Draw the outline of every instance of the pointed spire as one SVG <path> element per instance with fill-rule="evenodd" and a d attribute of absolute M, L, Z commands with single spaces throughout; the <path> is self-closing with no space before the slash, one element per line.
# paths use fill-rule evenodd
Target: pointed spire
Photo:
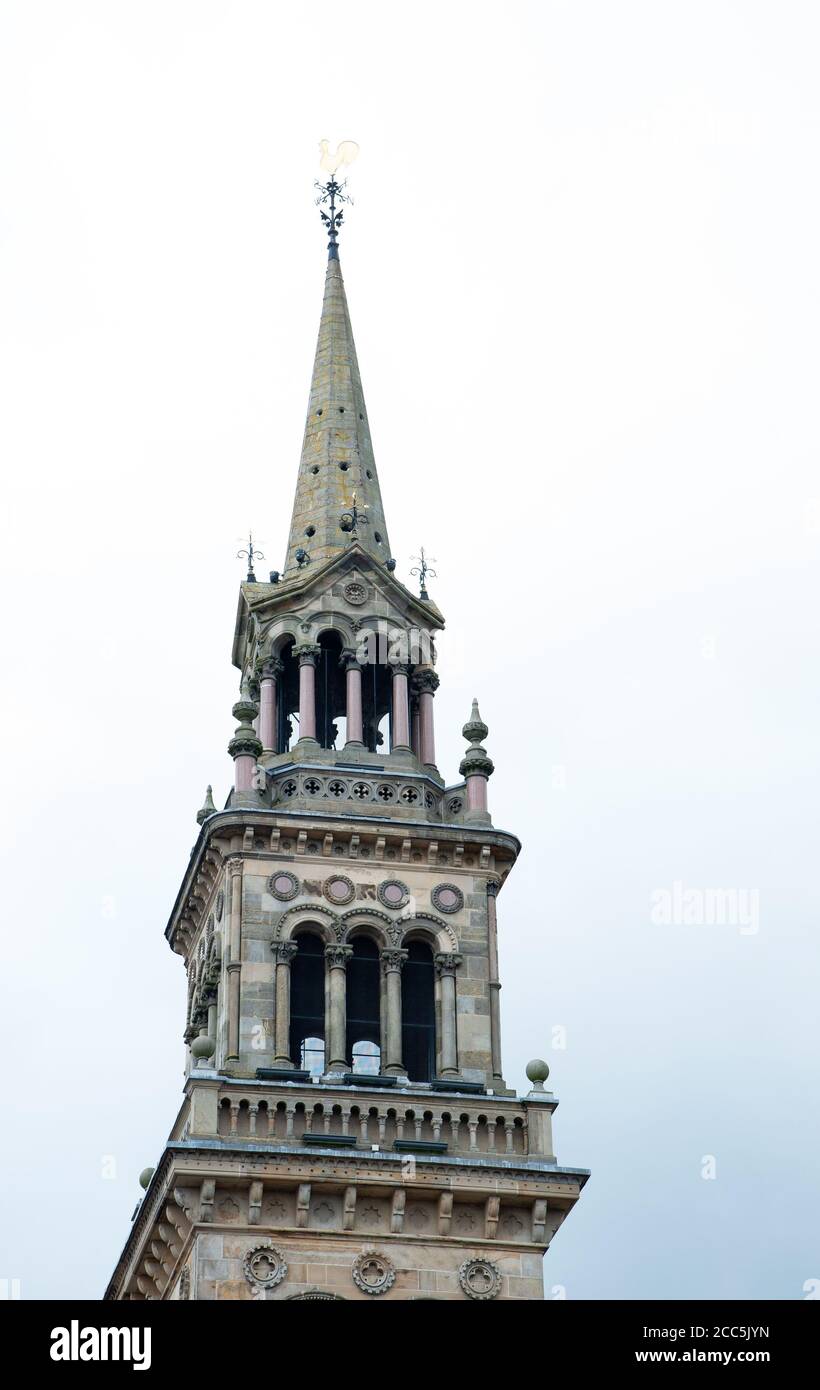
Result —
<path fill-rule="evenodd" d="M 291 578 L 303 565 L 325 562 L 355 542 L 384 564 L 391 556 L 358 363 L 340 263 L 335 257 L 328 260 L 324 296 L 284 577 Z M 366 519 L 351 529 L 349 518 L 355 503 L 357 509 Z"/>
<path fill-rule="evenodd" d="M 196 818 L 200 827 L 206 819 L 217 810 L 213 800 L 212 787 L 209 783 L 207 787 L 204 802 L 197 814 Z"/>

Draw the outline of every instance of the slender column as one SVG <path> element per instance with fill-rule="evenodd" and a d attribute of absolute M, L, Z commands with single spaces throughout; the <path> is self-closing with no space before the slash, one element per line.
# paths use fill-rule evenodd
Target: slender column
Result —
<path fill-rule="evenodd" d="M 490 1017 L 492 1072 L 494 1081 L 503 1083 L 501 1055 L 500 1011 L 500 986 L 498 960 L 496 899 L 500 883 L 495 879 L 489 879 L 487 885 L 488 913 L 488 952 L 490 1004 Z"/>
<path fill-rule="evenodd" d="M 320 650 L 318 646 L 305 645 L 296 649 L 299 662 L 299 703 L 300 725 L 299 742 L 308 739 L 316 741 L 316 708 L 315 685 L 315 667 Z"/>
<path fill-rule="evenodd" d="M 411 746 L 414 756 L 421 759 L 421 726 L 419 697 L 416 692 L 411 695 Z"/>
<path fill-rule="evenodd" d="M 413 683 L 418 694 L 419 706 L 419 757 L 423 763 L 435 768 L 435 746 L 433 705 L 434 693 L 439 684 L 439 678 L 433 669 L 423 669 L 414 674 Z"/>
<path fill-rule="evenodd" d="M 392 726 L 392 751 L 410 749 L 409 701 L 408 688 L 408 670 L 406 666 L 398 665 L 393 668 L 392 687 L 392 707 L 393 711 Z"/>
<path fill-rule="evenodd" d="M 352 947 L 332 944 L 325 947 L 325 954 L 329 968 L 329 1020 L 326 1067 L 326 1072 L 349 1070 L 345 1055 L 346 1049 L 346 968 L 348 960 L 353 954 Z"/>
<path fill-rule="evenodd" d="M 240 1030 L 241 962 L 242 879 L 243 862 L 239 857 L 228 861 L 228 869 L 230 889 L 230 907 L 228 957 L 227 965 L 228 983 L 227 1058 L 236 1060 L 239 1056 Z"/>
<path fill-rule="evenodd" d="M 440 1076 L 458 1075 L 456 981 L 455 973 L 462 961 L 461 955 L 453 953 L 440 953 L 435 956 L 435 967 L 441 982 L 441 1061 Z"/>
<path fill-rule="evenodd" d="M 402 1014 L 401 991 L 401 970 L 408 956 L 408 950 L 391 948 L 381 951 L 381 958 L 384 975 L 386 1000 L 385 1019 L 385 1032 L 382 1062 L 382 1071 L 386 1073 L 407 1074 L 402 1061 Z"/>
<path fill-rule="evenodd" d="M 362 673 L 362 669 L 356 658 L 355 653 L 345 649 L 340 658 L 346 672 L 346 745 L 364 746 L 363 736 Z"/>
<path fill-rule="evenodd" d="M 277 658 L 271 657 L 263 664 L 260 687 L 260 708 L 258 732 L 264 751 L 274 753 L 278 751 L 276 734 L 277 728 L 277 688 L 278 678 L 283 670 L 283 663 Z"/>
<path fill-rule="evenodd" d="M 253 777 L 257 758 L 262 751 L 262 745 L 254 730 L 253 721 L 258 713 L 258 706 L 251 696 L 249 681 L 243 680 L 240 697 L 232 709 L 233 716 L 239 721 L 234 736 L 228 746 L 229 755 L 234 758 L 235 770 L 235 792 L 246 793 L 253 789 Z"/>
<path fill-rule="evenodd" d="M 487 794 L 487 780 L 494 770 L 494 766 L 482 742 L 488 732 L 487 726 L 481 719 L 477 702 L 473 700 L 471 717 L 463 727 L 463 734 L 470 744 L 459 767 L 460 774 L 465 778 L 467 801 L 466 819 L 489 824 Z"/>
<path fill-rule="evenodd" d="M 290 986 L 291 962 L 298 949 L 297 942 L 287 941 L 278 943 L 273 946 L 276 973 L 275 984 L 275 1054 L 274 1065 L 280 1067 L 290 1067 L 294 1065 L 290 1056 Z"/>

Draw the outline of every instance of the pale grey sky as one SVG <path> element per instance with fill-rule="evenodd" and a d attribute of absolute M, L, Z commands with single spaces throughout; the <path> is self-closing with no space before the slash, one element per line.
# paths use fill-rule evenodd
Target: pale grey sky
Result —
<path fill-rule="evenodd" d="M 556 1120 L 558 1158 L 594 1174 L 545 1261 L 546 1288 L 579 1297 L 799 1297 L 820 1272 L 817 1172 L 817 572 L 820 541 L 818 458 L 818 9 L 809 3 L 366 3 L 4 3 L 0 12 L 0 438 L 6 501 L 2 517 L 5 924 L 2 1268 L 28 1298 L 101 1294 L 127 1232 L 141 1167 L 156 1163 L 180 1101 L 184 974 L 161 934 L 193 842 L 205 783 L 225 799 L 236 675 L 229 661 L 243 535 L 251 524 L 273 568 L 283 561 L 324 273 L 324 239 L 312 198 L 319 138 L 358 140 L 342 258 L 394 552 L 404 579 L 421 543 L 438 559 L 433 595 L 446 615 L 436 719 L 441 769 L 454 781 L 472 694 L 489 724 L 494 818 L 524 839 L 524 854 L 500 901 L 505 1072 L 521 1088 L 528 1057 L 546 1055 L 561 1104 Z M 674 886 L 758 892 L 757 928 L 652 922 L 652 894 Z"/>

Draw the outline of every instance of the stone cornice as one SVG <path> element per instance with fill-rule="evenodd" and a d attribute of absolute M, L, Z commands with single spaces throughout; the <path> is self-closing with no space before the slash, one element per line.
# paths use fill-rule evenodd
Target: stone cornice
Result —
<path fill-rule="evenodd" d="M 173 947 L 174 934 L 189 902 L 204 858 L 212 846 L 212 841 L 232 830 L 237 834 L 256 826 L 269 825 L 273 828 L 314 825 L 318 835 L 328 826 L 342 825 L 355 835 L 368 837 L 376 833 L 389 834 L 393 838 L 435 839 L 440 843 L 462 843 L 474 849 L 486 846 L 506 851 L 514 864 L 522 843 L 511 833 L 495 827 L 455 823 L 406 820 L 391 823 L 385 819 L 358 817 L 354 815 L 260 807 L 252 809 L 232 808 L 212 813 L 202 825 L 165 929 L 165 937 Z M 268 851 L 237 851 L 231 853 L 252 859 L 283 858 Z"/>

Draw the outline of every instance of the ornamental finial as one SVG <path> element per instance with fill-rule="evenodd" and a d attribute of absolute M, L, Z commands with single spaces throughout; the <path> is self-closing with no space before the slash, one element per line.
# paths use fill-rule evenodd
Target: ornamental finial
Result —
<path fill-rule="evenodd" d="M 415 560 L 419 563 L 410 570 L 411 575 L 419 577 L 420 591 L 420 599 L 429 601 L 429 595 L 426 588 L 426 577 L 437 578 L 437 573 L 431 566 L 430 561 L 436 557 L 427 557 L 423 545 L 418 556 L 411 556 L 411 560 Z"/>
<path fill-rule="evenodd" d="M 336 178 L 337 170 L 346 167 L 354 161 L 359 152 L 359 146 L 355 141 L 345 140 L 338 145 L 335 155 L 331 155 L 328 140 L 321 140 L 320 145 L 320 167 L 330 176 L 326 184 L 316 180 L 315 187 L 318 192 L 316 203 L 320 208 L 320 216 L 328 231 L 328 260 L 338 259 L 338 233 L 343 221 L 343 208 L 337 208 L 337 203 L 352 203 L 352 199 L 344 191 L 346 187 L 346 179 L 339 183 Z M 329 204 L 329 211 L 323 211 L 324 206 Z"/>
<path fill-rule="evenodd" d="M 253 545 L 252 534 L 249 530 L 249 536 L 246 544 L 247 548 L 240 550 L 237 554 L 237 558 L 246 558 L 248 562 L 247 582 L 256 582 L 256 577 L 254 571 L 254 561 L 265 558 L 263 552 Z"/>

